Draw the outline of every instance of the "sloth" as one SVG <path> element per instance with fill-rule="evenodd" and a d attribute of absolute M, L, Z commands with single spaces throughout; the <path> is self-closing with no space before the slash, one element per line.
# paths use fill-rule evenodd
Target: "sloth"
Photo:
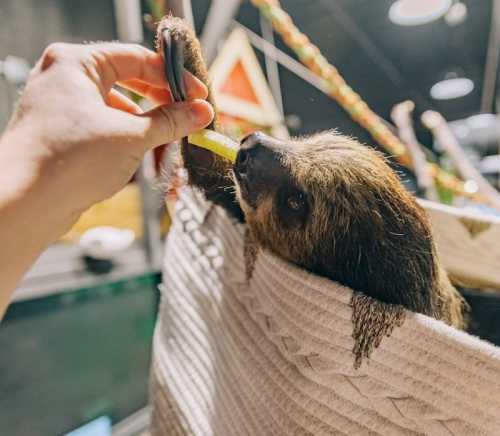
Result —
<path fill-rule="evenodd" d="M 309 136 L 282 140 L 257 132 L 244 138 L 234 164 L 208 151 L 190 144 L 184 139 L 181 146 L 182 160 L 188 174 L 188 183 L 202 191 L 208 200 L 223 207 L 234 219 L 245 223 L 249 237 L 258 248 L 265 249 L 310 272 L 325 277 L 384 303 L 403 306 L 411 311 L 434 317 L 458 328 L 464 328 L 465 302 L 440 266 L 428 219 L 424 211 L 402 184 L 381 153 L 335 131 L 331 130 Z M 198 40 L 188 26 L 179 18 L 167 17 L 159 23 L 158 32 L 169 31 L 173 39 L 183 40 L 185 61 L 184 67 L 208 86 L 208 77 Z M 214 121 L 208 128 L 217 129 Z"/>

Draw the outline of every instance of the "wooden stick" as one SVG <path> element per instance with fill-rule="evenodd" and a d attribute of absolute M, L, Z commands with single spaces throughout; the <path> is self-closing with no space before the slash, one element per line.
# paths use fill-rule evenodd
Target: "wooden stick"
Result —
<path fill-rule="evenodd" d="M 427 111 L 422 114 L 422 122 L 432 133 L 435 138 L 452 160 L 455 166 L 463 179 L 475 182 L 477 186 L 477 191 L 482 194 L 487 204 L 490 206 L 500 210 L 500 194 L 481 174 L 472 164 L 466 155 L 464 151 L 456 139 L 446 121 L 442 115 L 435 111 Z"/>
<path fill-rule="evenodd" d="M 415 107 L 412 101 L 407 100 L 394 106 L 391 112 L 391 117 L 398 130 L 398 135 L 406 145 L 410 154 L 412 161 L 412 168 L 417 179 L 418 191 L 428 199 L 437 201 L 438 197 L 435 186 L 426 158 L 425 154 L 422 149 L 423 146 L 418 142 L 413 126 L 411 115 Z"/>

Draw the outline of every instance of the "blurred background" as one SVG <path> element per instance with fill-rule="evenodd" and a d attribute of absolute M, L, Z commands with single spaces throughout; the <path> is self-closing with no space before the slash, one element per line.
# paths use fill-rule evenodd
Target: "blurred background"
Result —
<path fill-rule="evenodd" d="M 174 146 L 148 154 L 139 172 L 122 192 L 86 212 L 72 230 L 44 253 L 21 284 L 0 327 L 0 435 L 104 434 L 137 434 L 147 423 L 147 391 L 151 344 L 158 302 L 163 238 L 168 231 L 177 188 L 182 182 L 182 174 L 175 166 L 162 164 L 177 161 Z M 409 190 L 434 201 L 477 211 L 496 221 L 499 211 L 494 199 L 478 203 L 470 199 L 481 192 L 483 182 L 496 191 L 500 174 L 498 107 L 498 60 L 500 52 L 500 3 L 496 0 L 281 0 L 280 5 L 298 27 L 379 117 L 374 123 L 413 141 L 412 165 L 394 164 Z M 284 137 L 335 128 L 391 155 L 383 136 L 375 137 L 356 121 L 355 102 L 330 68 L 316 68 L 322 61 L 303 39 L 292 37 L 290 23 L 275 2 L 229 0 L 4 0 L 0 1 L 0 128 L 5 126 L 30 69 L 51 41 L 82 42 L 104 40 L 134 42 L 154 47 L 155 22 L 168 11 L 188 18 L 201 38 L 224 131 L 237 138 L 257 128 Z M 493 282 L 461 289 L 473 306 L 473 332 L 500 345 L 500 302 Z M 457 187 L 445 181 L 428 184 L 416 163 L 419 159 L 430 162 L 446 174 L 463 180 Z M 432 117 L 422 123 L 420 116 L 438 113 L 456 142 L 440 141 Z M 159 188 L 162 170 L 174 181 L 166 194 Z M 145 109 L 148 104 L 133 96 Z"/>

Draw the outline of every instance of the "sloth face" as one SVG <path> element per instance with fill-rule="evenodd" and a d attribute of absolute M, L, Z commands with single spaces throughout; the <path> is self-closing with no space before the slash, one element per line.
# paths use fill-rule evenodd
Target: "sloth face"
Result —
<path fill-rule="evenodd" d="M 385 302 L 403 304 L 417 311 L 428 313 L 432 304 L 430 300 L 431 287 L 436 278 L 437 268 L 430 227 L 423 212 L 379 153 L 335 132 L 325 132 L 310 137 L 281 141 L 257 132 L 243 139 L 233 170 L 238 199 L 251 233 L 261 246 L 304 268 L 329 278 Z"/>

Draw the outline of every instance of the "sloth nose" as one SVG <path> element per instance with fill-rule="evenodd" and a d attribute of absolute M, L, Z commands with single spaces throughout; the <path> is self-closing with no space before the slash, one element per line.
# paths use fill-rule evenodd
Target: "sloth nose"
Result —
<path fill-rule="evenodd" d="M 239 185 L 242 196 L 249 205 L 256 207 L 259 198 L 263 198 L 274 189 L 287 179 L 288 171 L 282 164 L 282 156 L 284 148 L 283 143 L 260 132 L 256 132 L 243 139 L 233 169 L 234 175 Z"/>
<path fill-rule="evenodd" d="M 253 132 L 245 137 L 241 142 L 241 150 L 247 150 L 261 146 L 265 146 L 266 142 L 267 144 L 271 138 L 261 132 Z"/>
<path fill-rule="evenodd" d="M 258 169 L 264 171 L 274 165 L 277 159 L 277 155 L 274 143 L 276 140 L 260 132 L 256 132 L 249 135 L 242 140 L 239 152 L 238 153 L 234 167 L 235 171 L 241 175 L 247 174 L 249 171 Z"/>

